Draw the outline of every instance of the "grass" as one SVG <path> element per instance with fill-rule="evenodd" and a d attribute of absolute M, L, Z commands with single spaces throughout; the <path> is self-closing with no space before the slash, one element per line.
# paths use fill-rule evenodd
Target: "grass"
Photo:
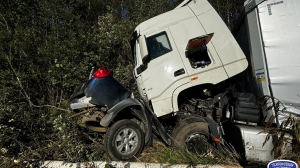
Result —
<path fill-rule="evenodd" d="M 192 153 L 184 149 L 182 149 L 167 147 L 161 142 L 157 141 L 154 141 L 154 145 L 152 147 L 148 147 L 144 149 L 143 153 L 137 158 L 136 157 L 136 161 L 142 162 L 155 163 L 178 164 L 186 164 L 190 165 L 205 164 L 213 165 L 218 164 L 225 165 L 233 167 L 239 167 L 239 164 L 237 160 L 238 156 L 235 152 L 229 152 L 229 150 L 225 153 L 221 153 L 212 147 L 210 149 L 206 154 L 201 155 L 194 153 Z"/>
<path fill-rule="evenodd" d="M 192 166 L 200 164 L 205 165 L 214 165 L 218 164 L 230 168 L 235 168 L 240 167 L 237 160 L 238 156 L 235 152 L 226 151 L 226 153 L 221 153 L 212 147 L 208 151 L 208 152 L 202 155 L 196 154 L 183 149 L 174 148 L 165 146 L 162 142 L 155 140 L 152 147 L 146 147 L 141 155 L 132 160 L 134 162 L 156 163 L 169 164 L 173 165 L 176 164 L 186 164 Z M 23 163 L 14 163 L 13 158 L 6 160 L 2 165 L 7 165 L 15 167 L 21 167 L 25 165 L 29 167 L 30 163 L 25 164 Z M 90 163 L 85 166 L 92 168 L 96 166 Z M 104 159 L 108 161 L 110 159 Z M 1 163 L 0 166 L 1 167 Z"/>

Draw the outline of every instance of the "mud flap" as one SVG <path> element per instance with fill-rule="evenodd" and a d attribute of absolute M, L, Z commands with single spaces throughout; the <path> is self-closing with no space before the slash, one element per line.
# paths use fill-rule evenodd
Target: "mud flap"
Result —
<path fill-rule="evenodd" d="M 205 117 L 205 121 L 206 120 L 208 124 L 209 130 L 211 134 L 210 136 L 211 136 L 213 141 L 216 145 L 217 149 L 221 152 L 223 152 L 224 151 L 222 146 L 221 145 L 221 134 L 218 129 L 219 126 L 218 125 L 213 119 L 211 115 L 207 115 L 207 117 Z"/>
<path fill-rule="evenodd" d="M 151 119 L 154 124 L 154 125 L 157 130 L 156 130 L 164 142 L 165 144 L 170 146 L 171 144 L 171 140 L 167 134 L 164 128 L 159 121 L 156 115 L 151 109 L 149 106 L 149 104 L 145 102 L 145 101 L 141 99 L 142 100 L 140 100 L 143 105 L 144 105 L 145 109 L 146 111 L 147 109 L 148 115 L 149 115 Z M 155 129 L 152 130 L 155 131 Z"/>

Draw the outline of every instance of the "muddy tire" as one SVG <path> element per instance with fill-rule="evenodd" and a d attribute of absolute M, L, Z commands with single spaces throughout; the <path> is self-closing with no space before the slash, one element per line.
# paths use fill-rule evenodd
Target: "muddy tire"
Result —
<path fill-rule="evenodd" d="M 138 124 L 133 121 L 129 120 L 120 120 L 112 125 L 107 131 L 104 141 L 105 148 L 110 157 L 114 160 L 128 160 L 140 154 L 143 149 L 145 141 L 144 138 L 144 134 L 142 130 L 139 126 Z"/>
<path fill-rule="evenodd" d="M 198 153 L 199 154 L 203 154 L 207 152 L 209 144 L 208 142 L 209 140 L 209 132 L 208 123 L 201 119 L 193 118 L 185 118 L 185 119 L 181 121 L 177 124 L 172 132 L 171 137 L 172 135 L 172 142 L 173 146 L 181 148 L 185 148 L 192 152 Z"/>

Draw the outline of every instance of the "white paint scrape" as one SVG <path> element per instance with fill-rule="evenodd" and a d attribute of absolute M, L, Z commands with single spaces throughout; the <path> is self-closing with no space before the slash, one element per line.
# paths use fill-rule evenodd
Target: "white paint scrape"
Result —
<path fill-rule="evenodd" d="M 169 164 L 151 163 L 130 162 L 120 162 L 112 161 L 114 162 L 97 161 L 93 162 L 77 163 L 69 163 L 61 161 L 45 161 L 41 167 L 46 168 L 241 168 L 240 166 L 212 165 L 199 165 L 193 166 L 185 164 L 179 164 L 173 165 Z"/>

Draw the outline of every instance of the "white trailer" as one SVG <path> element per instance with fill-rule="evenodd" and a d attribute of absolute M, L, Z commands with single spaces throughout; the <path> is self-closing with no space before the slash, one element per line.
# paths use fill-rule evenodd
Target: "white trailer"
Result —
<path fill-rule="evenodd" d="M 244 8 L 234 33 L 237 41 L 245 54 L 249 64 L 248 69 L 241 74 L 243 78 L 245 90 L 254 93 L 257 97 L 267 95 L 277 98 L 286 108 L 286 110 L 280 111 L 274 122 L 279 127 L 283 120 L 287 119 L 290 113 L 295 117 L 299 117 L 300 111 L 300 91 L 299 87 L 300 81 L 300 61 L 299 57 L 300 49 L 300 0 L 249 0 L 244 2 Z M 267 161 L 274 159 L 274 155 L 270 154 L 276 139 L 270 139 L 265 146 L 261 145 L 267 135 L 259 133 L 264 129 L 260 128 L 251 128 L 237 125 L 236 128 L 241 132 L 240 136 L 242 137 L 246 160 Z M 273 109 L 269 111 L 263 111 L 263 115 L 265 122 L 269 121 L 270 117 L 276 115 Z"/>
<path fill-rule="evenodd" d="M 269 95 L 275 97 L 284 104 L 288 111 L 298 115 L 300 114 L 300 73 L 300 59 L 299 55 L 300 51 L 300 0 L 249 0 L 244 3 L 244 10 L 238 26 L 234 33 L 237 40 L 245 54 L 250 65 L 246 71 L 248 78 L 246 80 L 249 84 L 245 85 L 249 91 L 258 96 Z M 280 115 L 275 123 L 280 124 L 282 120 L 286 119 L 286 115 Z M 275 113 L 265 112 L 266 122 Z"/>

